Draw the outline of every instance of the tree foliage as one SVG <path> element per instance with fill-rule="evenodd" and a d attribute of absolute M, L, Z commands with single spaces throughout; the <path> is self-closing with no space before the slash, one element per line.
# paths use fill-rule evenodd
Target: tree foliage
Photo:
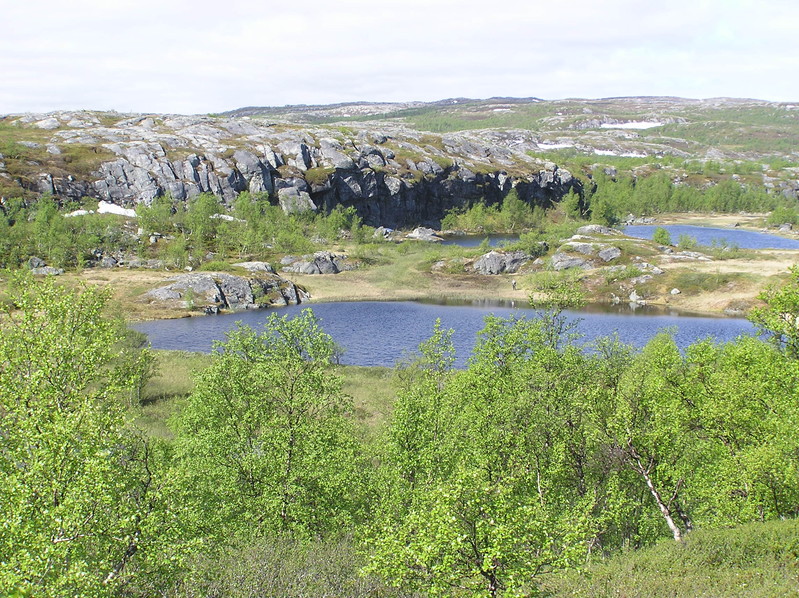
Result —
<path fill-rule="evenodd" d="M 76 293 L 57 288 L 52 282 L 36 284 L 24 278 L 17 283 L 11 299 L 15 308 L 5 311 L 0 340 L 0 484 L 0 586 L 33 592 L 35 596 L 104 595 L 112 593 L 131 559 L 145 541 L 145 521 L 151 510 L 152 477 L 148 462 L 150 447 L 126 427 L 122 393 L 131 380 L 120 351 L 120 327 L 102 316 L 106 296 L 90 288 Z"/>
<path fill-rule="evenodd" d="M 789 281 L 782 287 L 772 286 L 759 295 L 759 299 L 764 302 L 765 306 L 753 308 L 750 313 L 750 319 L 760 331 L 764 335 L 768 336 L 772 342 L 783 348 L 788 355 L 794 358 L 799 358 L 799 266 L 794 266 L 789 269 L 790 276 Z"/>
<path fill-rule="evenodd" d="M 448 337 L 437 328 L 430 344 L 424 345 L 421 372 L 401 395 L 392 426 L 387 461 L 395 477 L 369 541 L 374 549 L 371 570 L 436 595 L 447 595 L 455 588 L 463 588 L 480 595 L 519 594 L 530 590 L 533 578 L 540 572 L 579 561 L 587 551 L 593 493 L 581 493 L 567 448 L 571 441 L 566 414 L 557 408 L 557 401 L 580 391 L 580 377 L 567 374 L 571 365 L 582 358 L 574 347 L 561 351 L 546 342 L 546 333 L 538 321 L 508 321 L 489 317 L 467 371 L 448 372 Z"/>
<path fill-rule="evenodd" d="M 295 318 L 271 316 L 260 333 L 242 325 L 229 334 L 227 340 L 217 346 L 212 365 L 201 374 L 177 424 L 177 453 L 182 490 L 191 509 L 187 513 L 195 533 L 216 537 L 239 534 L 265 535 L 286 532 L 317 536 L 348 525 L 354 516 L 358 455 L 349 417 L 352 401 L 341 392 L 341 380 L 331 369 L 336 348 L 331 338 L 321 330 L 310 309 Z"/>
<path fill-rule="evenodd" d="M 609 338 L 584 347 L 562 311 L 573 295 L 565 278 L 550 280 L 554 311 L 539 311 L 534 319 L 488 317 L 466 368 L 455 369 L 452 333 L 437 324 L 417 357 L 397 370 L 398 390 L 390 423 L 376 445 L 361 445 L 353 429 L 353 405 L 333 364 L 336 347 L 309 310 L 294 318 L 271 316 L 261 332 L 239 325 L 217 349 L 173 423 L 175 438 L 161 444 L 141 437 L 129 425 L 148 367 L 148 353 L 126 349 L 119 326 L 102 315 L 106 295 L 93 290 L 71 291 L 23 279 L 13 284 L 0 340 L 0 586 L 20 595 L 185 595 L 285 591 L 355 592 L 394 595 L 535 596 L 541 579 L 579 568 L 596 558 L 654 544 L 666 537 L 683 542 L 697 531 L 799 516 L 799 362 L 792 339 L 795 334 L 799 273 L 795 268 L 787 285 L 764 294 L 765 304 L 752 318 L 777 341 L 743 338 L 721 345 L 705 340 L 681 350 L 667 331 L 638 351 Z M 350 578 L 362 564 L 366 575 L 356 582 L 338 573 L 338 558 Z"/>

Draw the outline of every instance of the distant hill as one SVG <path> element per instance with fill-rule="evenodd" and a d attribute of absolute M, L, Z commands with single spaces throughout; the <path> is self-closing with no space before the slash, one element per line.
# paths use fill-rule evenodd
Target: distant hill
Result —
<path fill-rule="evenodd" d="M 434 221 L 448 209 L 483 199 L 492 203 L 516 187 L 523 200 L 547 207 L 572 189 L 580 193 L 598 167 L 609 176 L 645 177 L 655 172 L 666 174 L 673 182 L 702 188 L 727 180 L 775 191 L 794 199 L 799 193 L 799 104 L 733 98 L 691 99 L 668 97 L 634 97 L 552 100 L 495 97 L 487 99 L 453 98 L 432 102 L 375 102 L 240 108 L 223 114 L 200 116 L 110 113 L 83 111 L 4 116 L 0 122 L 0 197 L 31 196 L 48 193 L 63 201 L 93 198 L 130 206 L 166 193 L 182 200 L 207 191 L 229 204 L 239 192 L 269 193 L 291 205 L 328 209 L 339 204 L 356 207 L 368 223 L 394 225 Z"/>

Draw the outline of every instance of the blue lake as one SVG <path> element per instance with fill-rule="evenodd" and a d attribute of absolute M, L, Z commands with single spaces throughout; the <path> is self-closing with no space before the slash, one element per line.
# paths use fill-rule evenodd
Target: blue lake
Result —
<path fill-rule="evenodd" d="M 485 316 L 491 314 L 503 317 L 535 317 L 537 312 L 525 306 L 514 306 L 509 303 L 479 303 L 452 305 L 417 302 L 331 302 L 214 316 L 198 317 L 140 323 L 132 327 L 146 334 L 154 348 L 161 349 L 209 352 L 214 340 L 224 340 L 225 334 L 238 321 L 257 329 L 273 313 L 292 316 L 309 307 L 321 321 L 322 328 L 344 349 L 341 363 L 365 366 L 393 366 L 406 355 L 415 351 L 420 343 L 431 336 L 436 318 L 440 318 L 443 327 L 454 329 L 453 341 L 456 349 L 457 364 L 463 367 L 475 343 L 477 332 L 483 328 Z M 674 329 L 676 342 L 682 347 L 708 337 L 722 343 L 754 332 L 753 326 L 746 319 L 725 317 L 701 317 L 644 306 L 633 310 L 627 305 L 609 306 L 590 306 L 578 312 L 566 312 L 569 318 L 578 322 L 577 331 L 583 335 L 581 342 L 589 342 L 597 338 L 618 334 L 621 341 L 641 347 L 662 329 Z"/>
<path fill-rule="evenodd" d="M 651 240 L 656 228 L 663 228 L 669 231 L 672 243 L 677 244 L 680 235 L 686 235 L 695 239 L 699 245 L 711 246 L 714 240 L 719 241 L 723 240 L 729 245 L 744 249 L 799 249 L 799 241 L 771 234 L 734 228 L 720 228 L 685 225 L 628 225 L 623 230 L 628 236 Z"/>
<path fill-rule="evenodd" d="M 478 247 L 487 239 L 490 247 L 500 247 L 504 245 L 515 243 L 519 240 L 519 235 L 509 234 L 487 234 L 485 235 L 459 235 L 445 236 L 442 245 L 457 245 L 463 247 Z"/>

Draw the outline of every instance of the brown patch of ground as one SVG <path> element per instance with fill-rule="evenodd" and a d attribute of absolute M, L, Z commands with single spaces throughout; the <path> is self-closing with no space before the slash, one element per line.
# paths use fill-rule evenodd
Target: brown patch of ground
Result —
<path fill-rule="evenodd" d="M 718 278 L 731 280 L 710 291 L 704 290 L 684 292 L 678 295 L 670 295 L 670 289 L 662 284 L 661 295 L 652 298 L 651 302 L 664 303 L 681 309 L 708 313 L 745 312 L 758 303 L 758 295 L 769 286 L 786 281 L 789 268 L 799 263 L 799 251 L 775 250 L 761 250 L 756 253 L 756 257 L 700 262 L 667 263 L 663 261 L 660 265 L 667 273 L 666 283 L 675 278 L 683 271 L 703 275 L 709 279 Z"/>
<path fill-rule="evenodd" d="M 185 317 L 199 313 L 183 309 L 171 309 L 152 304 L 143 299 L 143 295 L 148 291 L 167 284 L 169 279 L 180 273 L 151 270 L 141 270 L 117 268 L 111 269 L 94 269 L 65 273 L 61 278 L 66 285 L 86 284 L 110 290 L 112 310 L 118 312 L 125 320 L 134 321 Z"/>
<path fill-rule="evenodd" d="M 714 214 L 692 213 L 660 214 L 656 219 L 658 224 L 706 226 L 725 228 L 733 228 L 736 224 L 743 228 L 761 230 L 765 227 L 765 220 L 768 214 L 749 213 L 743 214 Z"/>
<path fill-rule="evenodd" d="M 532 274 L 488 276 L 469 273 L 432 272 L 423 255 L 391 252 L 372 265 L 334 275 L 282 274 L 311 293 L 311 301 L 403 300 L 426 299 L 436 300 L 453 299 L 470 301 L 501 300 L 527 302 L 534 287 Z M 664 255 L 654 255 L 655 250 L 642 246 L 629 250 L 647 260 L 660 265 L 666 273 L 656 277 L 645 287 L 647 300 L 652 303 L 668 304 L 679 309 L 709 313 L 722 313 L 730 310 L 745 311 L 757 302 L 757 296 L 764 289 L 785 279 L 789 268 L 799 262 L 799 251 L 767 250 L 742 252 L 740 257 L 727 260 L 672 262 Z M 181 317 L 200 314 L 184 309 L 169 309 L 146 303 L 141 296 L 148 291 L 162 285 L 178 272 L 117 269 L 88 269 L 81 272 L 66 273 L 62 278 L 67 284 L 85 283 L 109 288 L 118 311 L 128 320 L 142 320 Z M 662 222 L 716 226 L 731 226 L 736 222 L 740 225 L 755 228 L 762 227 L 762 215 L 721 215 L 682 214 L 661 218 Z M 682 288 L 679 295 L 669 294 L 682 272 L 718 278 L 720 284 L 695 284 L 693 288 Z M 586 273 L 586 287 L 589 301 L 608 301 L 610 296 L 599 296 L 600 279 L 605 279 L 602 270 Z M 514 279 L 517 283 L 515 291 L 511 285 Z"/>

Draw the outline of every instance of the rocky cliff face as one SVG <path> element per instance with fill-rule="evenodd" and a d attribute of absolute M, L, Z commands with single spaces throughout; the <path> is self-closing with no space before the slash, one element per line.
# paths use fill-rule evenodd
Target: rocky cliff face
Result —
<path fill-rule="evenodd" d="M 212 193 L 229 205 L 240 192 L 269 193 L 286 211 L 306 209 L 329 210 L 338 205 L 353 206 L 368 225 L 395 227 L 437 222 L 451 207 L 462 206 L 483 198 L 489 203 L 499 201 L 514 187 L 522 199 L 535 205 L 550 206 L 579 183 L 569 172 L 531 158 L 525 152 L 535 144 L 524 131 L 499 133 L 492 131 L 443 135 L 422 134 L 395 123 L 381 123 L 379 129 L 360 125 L 353 127 L 276 124 L 260 118 L 191 116 L 120 115 L 85 112 L 6 117 L 3 123 L 22 133 L 29 129 L 39 141 L 26 142 L 40 150 L 41 158 L 28 163 L 29 174 L 15 177 L 0 164 L 0 176 L 30 191 L 52 194 L 63 199 L 95 198 L 130 207 L 167 193 L 182 201 L 204 192 Z M 73 173 L 58 156 L 78 150 L 98 157 L 89 174 Z"/>

